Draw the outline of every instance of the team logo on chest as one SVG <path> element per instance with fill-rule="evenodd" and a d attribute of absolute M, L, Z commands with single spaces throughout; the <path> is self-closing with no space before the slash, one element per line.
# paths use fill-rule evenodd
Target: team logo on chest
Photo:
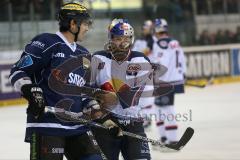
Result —
<path fill-rule="evenodd" d="M 56 58 L 58 57 L 63 58 L 65 58 L 65 54 L 61 52 L 59 52 L 54 55 L 52 56 Z"/>
<path fill-rule="evenodd" d="M 77 74 L 75 74 L 71 72 L 70 74 L 69 72 L 68 83 L 76 85 L 82 87 L 80 86 L 84 86 L 86 82 L 83 77 Z"/>
<path fill-rule="evenodd" d="M 141 70 L 141 66 L 138 64 L 129 64 L 127 68 L 127 72 L 126 70 L 127 75 L 135 75 Z"/>

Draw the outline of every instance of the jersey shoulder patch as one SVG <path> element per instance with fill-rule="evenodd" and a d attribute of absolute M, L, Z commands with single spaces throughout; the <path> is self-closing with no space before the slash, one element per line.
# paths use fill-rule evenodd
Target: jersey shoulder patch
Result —
<path fill-rule="evenodd" d="M 28 44 L 25 49 L 26 52 L 30 52 L 30 54 L 32 50 L 39 50 L 37 51 L 42 52 L 48 49 L 52 46 L 57 43 L 60 43 L 61 42 L 59 38 L 56 34 L 46 33 L 42 33 L 44 34 L 40 34 L 33 38 Z"/>
<path fill-rule="evenodd" d="M 22 57 L 21 58 L 17 63 L 16 66 L 20 68 L 20 69 L 23 68 L 30 66 L 33 64 L 33 61 L 30 55 L 25 55 Z"/>

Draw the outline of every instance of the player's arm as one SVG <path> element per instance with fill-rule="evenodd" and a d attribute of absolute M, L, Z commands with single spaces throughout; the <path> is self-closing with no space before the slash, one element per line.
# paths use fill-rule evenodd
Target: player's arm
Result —
<path fill-rule="evenodd" d="M 176 66 L 179 70 L 180 71 L 182 72 L 183 78 L 184 79 L 186 72 L 186 65 L 184 52 L 181 46 L 180 47 L 180 43 L 176 40 L 172 40 L 170 44 L 172 49 L 173 49 L 175 55 L 176 61 Z"/>
<path fill-rule="evenodd" d="M 108 127 L 109 133 L 110 135 L 115 138 L 122 136 L 123 136 L 122 131 L 123 130 L 120 126 L 119 122 L 118 122 L 117 118 L 110 115 L 108 115 L 100 119 L 95 120 L 95 122 L 103 124 L 107 129 Z"/>
<path fill-rule="evenodd" d="M 25 49 L 22 54 L 20 59 L 15 63 L 11 70 L 9 79 L 12 84 L 17 91 L 21 92 L 22 96 L 26 99 L 28 100 L 29 104 L 27 111 L 27 113 L 31 113 L 34 117 L 38 118 L 41 113 L 43 113 L 44 105 L 45 101 L 44 103 L 43 93 L 42 89 L 38 86 L 36 82 L 34 82 L 34 77 L 36 72 L 40 72 L 45 65 L 49 62 L 51 56 L 48 55 L 48 52 L 46 52 L 47 45 L 45 41 L 41 39 L 35 38 L 30 43 L 26 45 Z"/>
<path fill-rule="evenodd" d="M 36 72 L 40 72 L 49 62 L 51 58 L 51 53 L 49 53 L 48 45 L 45 37 L 41 36 L 36 36 L 31 42 L 26 45 L 21 57 L 13 66 L 10 73 L 10 78 L 9 76 L 10 81 L 17 91 L 21 91 L 21 87 L 26 84 L 30 84 L 35 83 L 34 80 L 34 76 Z"/>
<path fill-rule="evenodd" d="M 180 61 L 182 65 L 183 74 L 186 75 L 187 68 L 186 65 L 185 55 L 183 49 L 181 48 L 179 49 L 180 53 Z"/>

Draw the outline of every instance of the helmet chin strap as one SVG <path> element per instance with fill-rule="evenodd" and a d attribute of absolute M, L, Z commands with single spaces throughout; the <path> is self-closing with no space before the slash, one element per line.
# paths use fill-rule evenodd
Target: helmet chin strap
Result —
<path fill-rule="evenodd" d="M 131 50 L 130 49 L 127 51 L 122 52 L 120 51 L 110 52 L 113 57 L 117 62 L 121 63 L 126 60 L 127 60 L 128 56 L 129 57 Z"/>
<path fill-rule="evenodd" d="M 78 26 L 78 31 L 76 33 L 72 32 L 69 28 L 69 32 L 73 34 L 74 36 L 74 41 L 76 42 L 78 38 L 78 35 L 80 31 L 80 26 Z"/>
<path fill-rule="evenodd" d="M 118 45 L 117 45 L 111 41 L 109 41 L 104 45 L 104 49 L 108 52 L 111 53 L 112 57 L 118 62 L 120 62 L 120 63 L 124 61 L 128 58 L 130 53 L 131 53 L 131 42 L 124 42 Z"/>

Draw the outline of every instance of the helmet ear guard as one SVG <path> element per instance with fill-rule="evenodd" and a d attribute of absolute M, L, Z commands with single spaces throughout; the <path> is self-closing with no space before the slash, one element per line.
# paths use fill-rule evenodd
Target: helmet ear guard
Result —
<path fill-rule="evenodd" d="M 71 19 L 65 19 L 67 18 L 63 19 L 60 14 L 58 14 L 58 20 L 59 22 L 60 30 L 65 31 L 67 31 L 70 27 L 70 23 Z"/>

